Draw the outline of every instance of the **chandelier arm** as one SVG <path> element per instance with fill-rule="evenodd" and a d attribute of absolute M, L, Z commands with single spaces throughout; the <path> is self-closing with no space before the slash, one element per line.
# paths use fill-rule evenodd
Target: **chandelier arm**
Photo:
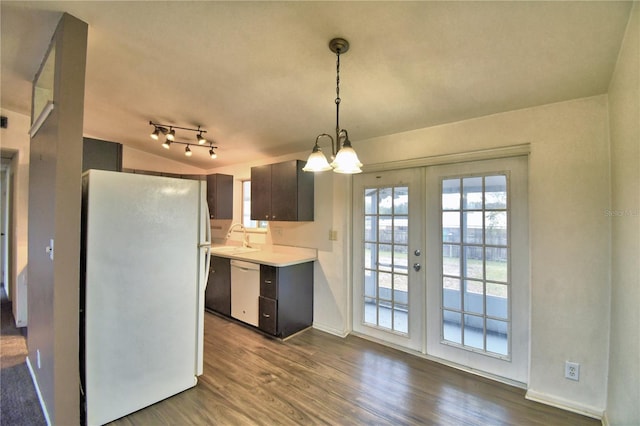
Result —
<path fill-rule="evenodd" d="M 319 146 L 318 142 L 321 137 L 327 137 L 331 140 L 332 156 L 335 156 L 336 154 L 337 153 L 335 144 L 334 139 L 331 135 L 324 133 L 317 135 L 315 145 L 318 146 Z"/>

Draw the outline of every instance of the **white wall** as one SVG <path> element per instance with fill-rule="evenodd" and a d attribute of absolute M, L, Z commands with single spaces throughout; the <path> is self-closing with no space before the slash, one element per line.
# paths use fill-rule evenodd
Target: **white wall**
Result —
<path fill-rule="evenodd" d="M 12 309 L 17 327 L 23 327 L 27 325 L 27 308 L 26 304 L 27 276 L 28 244 L 28 198 L 29 176 L 29 140 L 30 116 L 3 109 L 0 113 L 8 118 L 8 129 L 1 129 L 0 136 L 1 146 L 3 150 L 15 151 L 11 167 L 14 174 L 14 203 L 13 207 L 14 233 L 14 244 L 10 249 L 13 253 L 12 275 L 9 279 L 10 289 L 12 296 Z"/>
<path fill-rule="evenodd" d="M 596 416 L 603 414 L 606 398 L 606 376 L 608 356 L 610 270 L 609 221 L 604 212 L 609 206 L 609 152 L 607 96 L 594 97 L 494 115 L 476 119 L 355 142 L 354 146 L 365 165 L 530 143 L 529 188 L 531 247 L 531 356 L 529 397 Z M 284 233 L 276 243 L 317 247 L 319 257 L 315 271 L 315 288 L 314 327 L 341 335 L 350 330 L 349 243 L 347 236 L 350 231 L 350 177 L 322 173 L 316 177 L 316 220 L 311 223 L 277 223 Z M 581 363 L 581 378 L 578 383 L 564 378 L 565 359 Z M 209 171 L 248 177 L 251 163 Z M 291 158 L 306 159 L 308 151 L 296 155 L 269 160 L 275 162 Z M 328 241 L 328 229 L 338 229 L 338 242 Z"/>
<path fill-rule="evenodd" d="M 127 146 L 123 146 L 123 169 L 133 169 L 171 173 L 182 174 L 204 174 L 204 170 L 200 168 L 159 156 L 131 148 Z"/>
<path fill-rule="evenodd" d="M 612 273 L 610 349 L 607 416 L 610 425 L 640 425 L 640 267 L 638 261 L 640 257 L 640 61 L 640 6 L 636 3 L 633 9 L 614 75 L 609 89 L 611 142 L 612 192 L 610 221 L 612 233 Z"/>

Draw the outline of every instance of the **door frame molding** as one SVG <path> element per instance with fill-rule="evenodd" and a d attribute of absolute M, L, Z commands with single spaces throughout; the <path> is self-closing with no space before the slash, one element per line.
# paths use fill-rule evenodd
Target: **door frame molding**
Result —
<path fill-rule="evenodd" d="M 489 160 L 521 156 L 529 155 L 531 151 L 530 143 L 523 144 L 458 153 L 447 154 L 404 160 L 400 160 L 382 163 L 376 163 L 363 166 L 363 173 L 382 171 L 388 171 L 400 169 L 452 164 L 482 160 Z"/>

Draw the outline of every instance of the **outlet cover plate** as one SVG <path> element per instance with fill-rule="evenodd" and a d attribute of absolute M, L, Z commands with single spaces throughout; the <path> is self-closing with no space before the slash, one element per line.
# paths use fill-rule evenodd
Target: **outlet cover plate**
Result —
<path fill-rule="evenodd" d="M 578 363 L 573 362 L 569 361 L 565 361 L 565 378 L 576 381 L 579 381 L 580 371 L 580 364 Z"/>

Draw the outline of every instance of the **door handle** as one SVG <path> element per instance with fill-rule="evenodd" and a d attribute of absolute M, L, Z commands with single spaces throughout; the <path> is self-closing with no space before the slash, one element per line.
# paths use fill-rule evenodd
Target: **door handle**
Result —
<path fill-rule="evenodd" d="M 415 271 L 419 271 L 421 268 L 421 267 L 420 263 L 414 263 L 413 267 Z"/>

